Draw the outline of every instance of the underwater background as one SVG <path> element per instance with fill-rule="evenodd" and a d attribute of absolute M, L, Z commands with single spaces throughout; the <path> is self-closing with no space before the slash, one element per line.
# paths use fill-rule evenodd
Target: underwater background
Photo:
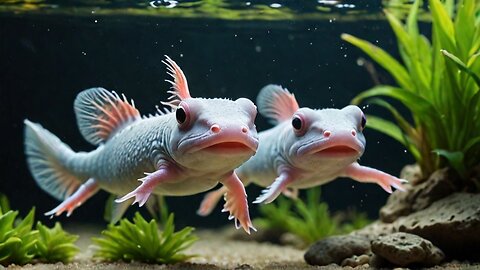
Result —
<path fill-rule="evenodd" d="M 237 1 L 181 1 L 149 1 L 133 3 L 122 1 L 74 1 L 65 6 L 62 1 L 1 1 L 0 7 L 0 125 L 2 132 L 0 183 L 0 192 L 7 195 L 13 208 L 25 213 L 34 205 L 39 213 L 49 211 L 59 203 L 36 185 L 26 166 L 23 144 L 23 122 L 25 118 L 39 123 L 77 151 L 89 151 L 95 148 L 84 140 L 78 130 L 73 109 L 73 100 L 81 90 L 97 86 L 123 93 L 134 101 L 141 114 L 156 113 L 155 106 L 168 97 L 166 92 L 169 88 L 165 66 L 161 62 L 166 54 L 177 62 L 185 72 L 193 97 L 225 97 L 233 99 L 245 97 L 255 101 L 258 91 L 265 85 L 271 83 L 280 84 L 294 93 L 301 106 L 315 108 L 343 108 L 355 95 L 379 82 L 393 84 L 388 74 L 367 60 L 362 52 L 340 39 L 341 33 L 348 33 L 370 41 L 396 56 L 396 41 L 388 24 L 380 13 L 386 2 L 378 1 L 339 1 L 329 5 L 323 1 L 272 1 L 255 2 Z M 339 179 L 322 186 L 322 200 L 327 202 L 332 212 L 354 208 L 375 218 L 388 196 L 377 184 L 361 184 L 349 179 Z M 367 128 L 364 132 L 367 140 L 367 148 L 359 163 L 373 167 L 397 176 L 402 167 L 414 161 L 404 147 L 389 137 Z M 221 204 L 206 218 L 195 214 L 204 193 L 191 196 L 166 198 L 169 210 L 175 212 L 177 226 L 218 227 L 228 223 L 225 213 L 220 213 Z M 108 193 L 100 192 L 79 207 L 68 219 L 63 215 L 53 219 L 63 222 L 103 223 L 103 212 Z M 247 190 L 252 219 L 258 216 L 258 206 L 250 204 L 262 189 L 251 184 Z M 365 103 L 362 108 L 365 113 L 390 117 L 386 112 Z M 271 127 L 263 117 L 257 115 L 257 131 L 262 131 Z M 205 9 L 205 3 L 218 4 L 220 8 Z M 420 23 L 420 30 L 425 33 L 429 32 L 428 26 Z M 139 207 L 135 205 L 129 209 L 129 216 Z"/>

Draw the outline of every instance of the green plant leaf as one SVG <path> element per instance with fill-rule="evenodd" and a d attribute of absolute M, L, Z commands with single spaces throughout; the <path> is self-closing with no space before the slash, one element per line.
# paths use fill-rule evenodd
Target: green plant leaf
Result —
<path fill-rule="evenodd" d="M 454 26 L 452 21 L 446 9 L 442 3 L 438 0 L 429 0 L 430 7 L 432 16 L 432 24 L 438 29 L 439 33 L 438 33 L 441 40 L 441 44 L 443 44 L 445 49 L 449 50 L 453 50 L 455 42 L 454 37 L 455 37 Z"/>
<path fill-rule="evenodd" d="M 351 102 L 353 104 L 359 104 L 362 100 L 373 97 L 380 96 L 385 96 L 393 98 L 403 103 L 412 113 L 416 115 L 420 114 L 427 115 L 431 115 L 434 120 L 438 121 L 437 117 L 438 113 L 433 105 L 427 100 L 418 94 L 411 92 L 392 86 L 380 85 L 363 92 L 356 96 Z"/>
<path fill-rule="evenodd" d="M 103 238 L 91 238 L 96 246 L 95 257 L 110 261 L 124 260 L 128 262 L 134 260 L 149 263 L 153 263 L 168 264 L 183 261 L 194 256 L 179 253 L 192 245 L 197 239 L 192 233 L 194 229 L 190 227 L 187 227 L 178 232 L 174 232 L 173 214 L 170 214 L 165 224 L 162 232 L 158 232 L 158 225 L 154 219 L 148 222 L 137 212 L 133 219 L 133 223 L 125 219 L 120 220 L 118 225 L 110 224 L 102 233 Z"/>
<path fill-rule="evenodd" d="M 465 177 L 466 173 L 466 169 L 464 163 L 464 155 L 463 153 L 459 151 L 453 152 L 441 149 L 437 149 L 433 151 L 435 152 L 435 153 L 448 159 L 449 162 L 456 171 L 459 172 L 462 177 Z"/>
<path fill-rule="evenodd" d="M 39 232 L 38 240 L 35 245 L 36 245 L 36 249 L 35 256 L 40 261 L 49 263 L 58 262 L 63 262 L 65 263 L 70 262 L 79 251 L 79 248 L 74 244 L 77 240 L 79 236 L 70 234 L 64 231 L 60 223 L 58 221 L 53 228 L 49 228 L 41 223 L 42 222 L 37 222 L 36 228 Z"/>
<path fill-rule="evenodd" d="M 320 200 L 321 190 L 317 187 L 306 190 L 306 200 L 299 199 L 293 200 L 288 199 L 282 196 L 276 199 L 274 203 L 260 206 L 260 212 L 263 217 L 255 220 L 255 223 L 260 225 L 263 230 L 268 230 L 276 232 L 289 232 L 297 236 L 303 241 L 306 246 L 318 240 L 331 235 L 341 234 L 350 232 L 349 228 L 354 228 L 354 226 L 347 226 L 348 223 L 355 223 L 355 220 L 343 220 L 331 215 L 328 208 L 328 205 Z M 356 225 L 360 225 L 359 221 Z"/>
<path fill-rule="evenodd" d="M 413 84 L 405 68 L 396 60 L 389 54 L 379 47 L 374 45 L 369 42 L 360 39 L 348 34 L 342 34 L 341 38 L 364 51 L 367 54 L 374 60 L 384 68 L 394 77 L 398 84 L 407 89 L 413 89 Z"/>
<path fill-rule="evenodd" d="M 459 58 L 445 50 L 441 50 L 442 54 L 446 56 L 447 58 L 455 63 L 458 68 L 459 69 L 465 72 L 470 75 L 477 85 L 479 88 L 480 86 L 480 77 L 474 72 L 467 67 Z"/>

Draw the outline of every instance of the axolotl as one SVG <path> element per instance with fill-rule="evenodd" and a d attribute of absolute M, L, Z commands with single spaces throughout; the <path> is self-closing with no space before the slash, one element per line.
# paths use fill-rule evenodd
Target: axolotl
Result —
<path fill-rule="evenodd" d="M 73 104 L 79 128 L 86 140 L 99 147 L 90 152 L 75 152 L 54 135 L 38 124 L 25 119 L 25 152 L 30 170 L 38 185 L 49 194 L 63 202 L 45 214 L 51 216 L 67 212 L 67 217 L 77 207 L 101 189 L 116 195 L 126 195 L 116 200 L 118 204 L 113 213 L 118 219 L 130 205 L 138 202 L 141 207 L 152 193 L 170 196 L 183 196 L 203 192 L 216 186 L 220 181 L 226 189 L 226 200 L 224 211 L 230 211 L 230 219 L 234 218 L 236 227 L 242 227 L 248 234 L 253 227 L 250 219 L 245 190 L 234 169 L 254 155 L 258 146 L 258 136 L 254 123 L 257 111 L 256 106 L 247 98 L 240 98 L 236 100 L 196 98 L 191 97 L 185 75 L 178 65 L 166 56 L 167 72 L 173 77 L 172 90 L 168 91 L 171 95 L 168 101 L 162 103 L 171 106 L 170 110 L 166 110 L 149 117 L 141 116 L 133 101 L 103 88 L 90 88 L 79 93 Z"/>
<path fill-rule="evenodd" d="M 304 189 L 327 183 L 339 177 L 348 177 L 361 182 L 370 182 L 377 183 L 387 192 L 392 193 L 392 187 L 403 190 L 402 184 L 406 181 L 378 170 L 360 165 L 357 161 L 364 153 L 366 140 L 362 132 L 366 124 L 366 118 L 362 111 L 359 107 L 352 105 L 347 106 L 342 109 L 320 109 L 300 108 L 293 94 L 279 85 L 266 85 L 260 92 L 257 98 L 257 105 L 260 113 L 271 120 L 275 127 L 259 133 L 260 144 L 257 153 L 245 163 L 235 170 L 245 185 L 251 182 L 267 188 L 253 203 L 269 203 L 282 193 L 287 196 L 296 197 L 299 189 Z M 198 211 L 199 215 L 208 215 L 225 192 L 224 188 L 207 193 Z"/>

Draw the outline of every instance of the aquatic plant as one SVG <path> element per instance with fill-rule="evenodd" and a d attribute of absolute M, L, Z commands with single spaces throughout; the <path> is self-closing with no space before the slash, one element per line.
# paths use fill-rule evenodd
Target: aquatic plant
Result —
<path fill-rule="evenodd" d="M 36 223 L 36 228 L 38 231 L 38 240 L 35 244 L 35 258 L 42 262 L 52 263 L 53 262 L 63 262 L 65 263 L 70 262 L 79 251 L 79 249 L 74 243 L 78 240 L 78 235 L 70 234 L 64 231 L 60 223 L 56 222 L 54 227 L 50 228 L 44 225 L 40 222 Z"/>
<path fill-rule="evenodd" d="M 267 230 L 275 230 L 289 232 L 297 236 L 307 245 L 331 235 L 344 234 L 363 227 L 370 222 L 365 214 L 360 214 L 353 211 L 346 213 L 338 213 L 332 216 L 329 210 L 328 205 L 320 200 L 322 190 L 319 187 L 306 190 L 306 201 L 299 199 L 293 200 L 280 196 L 274 203 L 263 205 L 258 209 L 263 217 L 256 219 L 255 223 L 262 229 Z"/>
<path fill-rule="evenodd" d="M 5 213 L 9 211 L 10 210 L 10 206 L 9 201 L 6 195 L 2 193 L 0 193 L 0 209 Z"/>
<path fill-rule="evenodd" d="M 10 210 L 4 213 L 0 207 L 0 264 L 5 266 L 13 263 L 18 264 L 23 264 L 27 263 L 33 259 L 35 255 L 35 244 L 37 240 L 38 231 L 32 229 L 34 218 L 34 209 L 31 210 L 25 218 L 16 224 L 15 223 L 18 212 Z"/>
<path fill-rule="evenodd" d="M 36 229 L 33 228 L 35 208 L 32 208 L 28 214 L 23 220 L 19 220 L 17 211 L 10 210 L 9 201 L 5 195 L 0 194 L 0 265 L 8 265 L 13 263 L 22 265 L 35 260 L 46 262 L 69 262 L 79 250 L 74 244 L 78 236 L 69 234 L 62 229 L 61 225 L 57 222 L 53 228 L 49 228 L 43 225 L 39 221 L 36 225 Z"/>
<path fill-rule="evenodd" d="M 368 126 L 390 136 L 403 144 L 413 156 L 421 167 L 424 178 L 434 171 L 447 165 L 452 166 L 465 180 L 474 166 L 480 164 L 480 56 L 480 31 L 479 22 L 476 16 L 480 8 L 480 4 L 474 0 L 460 0 L 455 13 L 453 1 L 428 0 L 432 21 L 432 42 L 418 31 L 417 14 L 422 1 L 416 0 L 412 6 L 408 16 L 404 24 L 388 11 L 384 11 L 397 40 L 402 64 L 387 52 L 369 42 L 347 34 L 342 34 L 342 39 L 358 47 L 390 73 L 398 86 L 379 85 L 361 93 L 351 101 L 356 105 L 368 98 L 370 103 L 378 105 L 390 111 L 397 123 L 370 115 Z M 385 97 L 400 101 L 411 113 L 412 122 L 408 121 Z M 475 184 L 480 188 L 480 183 Z"/>
<path fill-rule="evenodd" d="M 191 234 L 194 228 L 188 227 L 174 233 L 174 215 L 170 214 L 163 228 L 163 231 L 159 231 L 157 223 L 153 218 L 149 223 L 137 212 L 133 219 L 133 223 L 126 219 L 121 219 L 118 225 L 109 224 L 107 230 L 102 231 L 102 237 L 92 239 L 96 246 L 96 250 L 94 256 L 109 261 L 115 261 L 119 260 L 128 261 L 140 261 L 150 263 L 168 264 L 183 261 L 194 256 L 181 253 L 179 253 L 191 246 L 198 238 Z"/>

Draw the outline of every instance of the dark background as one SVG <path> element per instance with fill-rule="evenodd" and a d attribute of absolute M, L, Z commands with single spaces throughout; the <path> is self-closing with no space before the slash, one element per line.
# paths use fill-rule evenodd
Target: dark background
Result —
<path fill-rule="evenodd" d="M 85 88 L 100 86 L 122 93 L 133 99 L 142 114 L 155 113 L 155 106 L 167 97 L 166 68 L 161 62 L 166 53 L 179 64 L 187 76 L 192 97 L 246 97 L 254 100 L 259 89 L 270 82 L 280 84 L 294 92 L 301 106 L 318 108 L 346 106 L 354 96 L 373 85 L 372 78 L 365 68 L 357 65 L 357 59 L 366 55 L 340 39 L 340 34 L 345 32 L 364 38 L 395 54 L 396 50 L 395 40 L 387 22 L 380 20 L 342 22 L 341 18 L 332 21 L 232 22 L 210 20 L 150 19 L 113 17 L 4 17 L 0 16 L 0 124 L 2 136 L 0 169 L 0 192 L 7 195 L 13 208 L 24 214 L 35 205 L 38 219 L 47 220 L 41 214 L 53 208 L 59 203 L 37 187 L 26 166 L 23 150 L 23 122 L 25 118 L 40 123 L 77 151 L 88 151 L 94 149 L 81 136 L 77 128 L 72 105 L 76 94 Z M 379 186 L 372 184 L 361 184 L 349 179 L 339 179 L 322 187 L 322 197 L 334 211 L 352 208 L 367 212 L 371 218 L 377 217 L 379 209 L 389 196 Z M 414 162 L 400 144 L 377 132 L 367 129 L 365 133 L 367 140 L 367 149 L 360 163 L 397 175 L 405 164 Z M 204 194 L 192 196 L 167 198 L 168 205 L 176 215 L 177 224 L 204 227 L 220 226 L 228 223 L 226 213 L 220 213 L 221 205 L 208 217 L 202 218 L 194 214 Z M 101 191 L 79 208 L 68 219 L 64 216 L 53 219 L 65 222 L 103 222 L 104 205 L 108 194 Z M 251 205 L 251 201 L 258 196 L 260 189 L 252 185 L 247 188 L 252 218 L 258 216 L 258 205 Z M 259 132 L 270 127 L 260 115 L 256 120 Z M 385 83 L 394 83 L 383 70 L 376 68 Z M 367 114 L 378 113 L 387 114 L 377 108 L 367 106 L 364 110 Z"/>

